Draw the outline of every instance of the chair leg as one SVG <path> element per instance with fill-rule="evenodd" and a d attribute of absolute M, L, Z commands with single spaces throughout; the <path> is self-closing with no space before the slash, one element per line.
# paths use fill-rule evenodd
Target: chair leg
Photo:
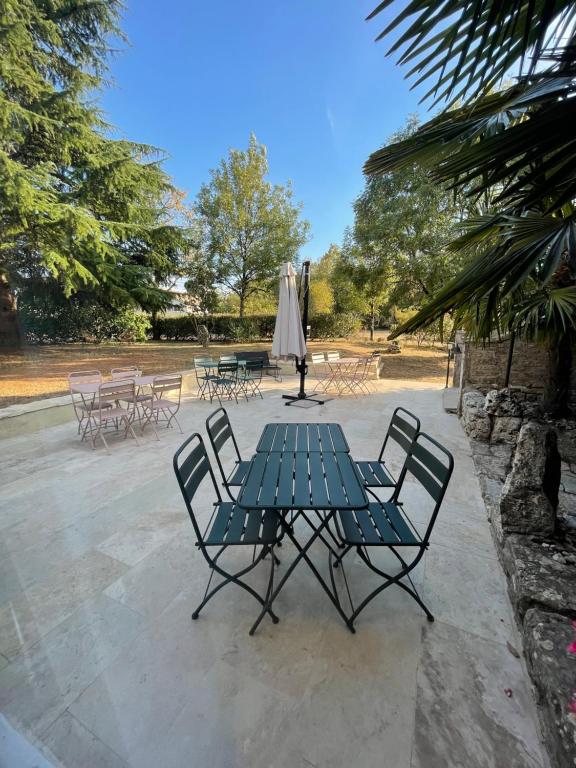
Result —
<path fill-rule="evenodd" d="M 203 553 L 211 568 L 223 577 L 223 581 L 218 584 L 205 596 L 200 604 L 192 614 L 192 619 L 196 620 L 199 616 L 201 610 L 211 599 L 215 595 L 228 583 L 233 583 L 242 588 L 254 597 L 263 607 L 264 613 L 268 613 L 274 623 L 278 623 L 279 620 L 270 607 L 266 605 L 266 601 L 251 587 L 247 584 L 241 581 L 240 577 L 252 570 L 263 558 L 269 548 L 265 547 L 256 559 L 245 568 L 233 574 L 229 574 L 217 565 L 217 560 L 224 549 L 220 550 L 216 557 L 212 560 L 204 551 Z"/>
<path fill-rule="evenodd" d="M 361 548 L 358 548 L 358 553 L 368 567 L 374 572 L 383 577 L 386 581 L 366 597 L 360 604 L 350 617 L 350 623 L 352 624 L 364 608 L 378 595 L 384 590 L 390 586 L 396 584 L 413 597 L 413 598 L 425 613 L 428 621 L 433 622 L 434 617 L 422 600 L 415 588 L 412 589 L 400 580 L 406 576 L 414 569 L 424 554 L 425 549 L 422 547 L 413 562 L 397 574 L 392 576 L 382 571 L 373 564 Z"/>

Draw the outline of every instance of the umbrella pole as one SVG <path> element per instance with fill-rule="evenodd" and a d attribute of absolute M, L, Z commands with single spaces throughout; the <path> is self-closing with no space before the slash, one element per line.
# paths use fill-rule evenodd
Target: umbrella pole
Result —
<path fill-rule="evenodd" d="M 286 405 L 291 405 L 295 402 L 305 400 L 322 405 L 325 401 L 308 396 L 305 391 L 305 379 L 308 369 L 305 357 L 300 360 L 296 359 L 296 369 L 300 376 L 300 387 L 297 395 L 284 395 L 283 398 L 287 400 Z M 309 302 L 310 261 L 303 262 L 302 281 L 301 286 L 303 293 L 303 311 L 302 320 L 304 340 L 307 341 Z"/>

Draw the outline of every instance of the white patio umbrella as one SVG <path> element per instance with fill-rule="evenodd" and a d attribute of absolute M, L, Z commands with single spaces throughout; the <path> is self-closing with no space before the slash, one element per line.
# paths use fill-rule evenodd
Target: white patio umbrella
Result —
<path fill-rule="evenodd" d="M 272 347 L 272 356 L 285 359 L 295 356 L 298 362 L 306 357 L 306 344 L 304 336 L 294 270 L 291 263 L 287 262 L 283 264 L 280 270 L 280 284 L 279 301 Z"/>

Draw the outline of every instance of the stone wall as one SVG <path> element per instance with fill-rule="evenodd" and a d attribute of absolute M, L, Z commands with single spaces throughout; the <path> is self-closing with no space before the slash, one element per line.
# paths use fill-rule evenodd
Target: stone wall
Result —
<path fill-rule="evenodd" d="M 482 343 L 466 341 L 459 345 L 463 352 L 455 356 L 453 385 L 460 386 L 462 360 L 464 365 L 462 383 L 464 387 L 474 387 L 480 390 L 498 389 L 504 386 L 504 382 L 509 349 L 509 341 Z M 548 355 L 546 349 L 538 345 L 518 340 L 514 344 L 510 381 L 510 385 L 515 386 L 542 388 L 548 377 Z"/>
<path fill-rule="evenodd" d="M 500 557 L 507 576 L 510 596 L 523 641 L 524 651 L 537 696 L 544 739 L 554 768 L 565 768 L 576 765 L 576 719 L 569 710 L 576 679 L 576 656 L 566 649 L 574 635 L 573 622 L 576 617 L 576 475 L 573 470 L 576 451 L 576 424 L 572 422 L 544 422 L 539 417 L 538 399 L 532 392 L 505 389 L 490 392 L 485 396 L 477 390 L 464 393 L 462 403 L 462 425 L 469 438 L 480 486 Z M 564 462 L 560 468 L 560 454 Z"/>

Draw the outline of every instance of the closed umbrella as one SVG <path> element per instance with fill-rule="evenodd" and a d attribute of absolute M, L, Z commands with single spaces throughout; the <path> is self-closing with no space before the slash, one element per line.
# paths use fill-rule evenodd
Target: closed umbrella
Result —
<path fill-rule="evenodd" d="M 290 405 L 294 402 L 306 400 L 320 405 L 324 402 L 307 396 L 305 392 L 305 377 L 307 372 L 306 357 L 306 336 L 305 329 L 307 325 L 308 312 L 310 261 L 305 261 L 303 267 L 302 283 L 304 314 L 303 318 L 300 317 L 299 297 L 296 287 L 295 273 L 291 263 L 285 263 L 280 269 L 280 288 L 278 309 L 272 347 L 272 353 L 275 357 L 284 358 L 294 356 L 296 360 L 296 369 L 300 375 L 300 388 L 297 395 L 282 395 L 287 401 L 286 405 Z"/>
<path fill-rule="evenodd" d="M 285 359 L 294 356 L 300 360 L 306 356 L 306 346 L 300 314 L 299 303 L 294 270 L 292 264 L 288 262 L 282 265 L 280 272 L 280 284 L 279 301 L 272 347 L 272 356 Z"/>

